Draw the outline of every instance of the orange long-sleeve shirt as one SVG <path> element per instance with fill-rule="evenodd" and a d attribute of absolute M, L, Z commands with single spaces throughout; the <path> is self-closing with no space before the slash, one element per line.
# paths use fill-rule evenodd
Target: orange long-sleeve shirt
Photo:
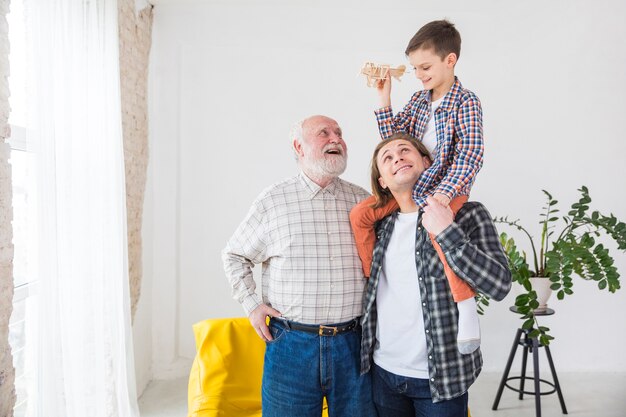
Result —
<path fill-rule="evenodd" d="M 361 260 L 364 273 L 366 277 L 370 277 L 373 250 L 375 245 L 376 239 L 375 231 L 374 227 L 376 222 L 396 211 L 399 207 L 395 199 L 391 199 L 385 206 L 378 208 L 371 207 L 375 202 L 375 197 L 371 196 L 357 204 L 351 211 L 350 215 L 350 219 L 356 243 L 358 254 Z M 468 284 L 457 276 L 449 266 L 441 249 L 434 236 L 431 233 L 430 237 L 434 247 L 438 254 L 440 259 L 444 265 L 444 269 L 455 301 L 459 302 L 474 296 L 475 292 L 470 288 Z M 458 211 L 469 198 L 466 196 L 458 196 L 451 201 L 450 206 L 455 216 Z"/>

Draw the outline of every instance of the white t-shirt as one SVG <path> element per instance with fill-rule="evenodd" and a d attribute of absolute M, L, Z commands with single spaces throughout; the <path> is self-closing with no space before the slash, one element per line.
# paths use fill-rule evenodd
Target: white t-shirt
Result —
<path fill-rule="evenodd" d="M 374 363 L 388 371 L 397 375 L 424 379 L 428 378 L 427 348 L 425 339 L 421 297 L 419 289 L 415 253 L 415 239 L 418 215 L 418 211 L 414 213 L 399 214 L 384 257 L 376 296 L 377 310 L 376 345 L 373 356 Z"/>
<path fill-rule="evenodd" d="M 441 98 L 431 103 L 431 107 L 430 116 L 422 138 L 422 142 L 430 152 L 434 160 L 435 158 L 435 153 L 437 146 L 437 139 L 434 114 L 437 109 L 440 105 L 444 97 Z"/>

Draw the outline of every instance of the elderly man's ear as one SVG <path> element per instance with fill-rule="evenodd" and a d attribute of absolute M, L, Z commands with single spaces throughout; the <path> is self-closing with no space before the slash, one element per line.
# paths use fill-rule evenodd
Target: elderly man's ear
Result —
<path fill-rule="evenodd" d="M 294 139 L 293 144 L 293 148 L 295 153 L 300 157 L 304 156 L 303 155 L 302 145 L 298 140 Z"/>

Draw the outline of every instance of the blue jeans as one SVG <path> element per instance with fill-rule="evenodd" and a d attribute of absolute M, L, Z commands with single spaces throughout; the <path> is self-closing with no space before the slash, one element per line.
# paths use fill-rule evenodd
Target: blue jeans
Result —
<path fill-rule="evenodd" d="M 391 373 L 375 364 L 372 371 L 373 397 L 379 417 L 468 417 L 468 396 L 467 392 L 460 397 L 436 403 L 432 402 L 428 379 L 420 379 L 401 376 Z"/>
<path fill-rule="evenodd" d="M 360 376 L 360 328 L 334 336 L 320 336 L 316 334 L 290 329 L 282 320 L 270 319 L 270 330 L 275 340 L 266 343 L 266 348 L 262 388 L 262 417 L 320 417 L 322 412 L 323 398 L 327 398 L 329 417 L 375 417 L 376 413 L 372 400 L 372 393 L 370 373 Z"/>

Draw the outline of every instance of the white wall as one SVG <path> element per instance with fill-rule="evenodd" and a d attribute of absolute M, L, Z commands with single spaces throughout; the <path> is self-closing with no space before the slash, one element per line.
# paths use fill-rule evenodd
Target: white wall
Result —
<path fill-rule="evenodd" d="M 221 1 L 181 2 L 156 1 L 150 74 L 150 160 L 145 222 L 145 288 L 152 292 L 138 307 L 150 311 L 151 328 L 153 371 L 156 378 L 187 374 L 195 350 L 191 325 L 205 318 L 243 315 L 240 306 L 231 299 L 219 253 L 256 196 L 265 186 L 296 172 L 287 134 L 293 121 L 320 112 L 336 118 L 344 129 L 350 153 L 349 167 L 343 178 L 367 187 L 369 157 L 378 139 L 373 112 L 377 96 L 356 73 L 366 60 L 395 64 L 407 63 L 403 51 L 410 37 L 427 21 L 446 17 L 452 20 L 462 34 L 463 45 L 457 73 L 464 85 L 480 95 L 485 113 L 486 160 L 471 197 L 486 204 L 493 215 L 510 215 L 535 229 L 543 199 L 541 189 L 550 190 L 567 208 L 577 196 L 576 188 L 585 183 L 590 189 L 594 207 L 626 221 L 626 145 L 623 120 L 626 112 L 626 24 L 626 4 L 619 1 L 527 1 L 523 2 L 345 1 Z M 600 293 L 594 285 L 577 279 L 574 297 L 552 304 L 558 314 L 544 320 L 557 338 L 552 348 L 559 371 L 626 371 L 626 325 L 626 289 L 616 294 Z M 504 302 L 492 305 L 482 321 L 485 370 L 502 370 L 519 320 L 508 308 L 515 297 L 511 294 Z M 393 104 L 397 111 L 420 85 L 411 73 L 393 87 Z M 626 275 L 626 254 L 614 252 L 619 270 Z"/>

